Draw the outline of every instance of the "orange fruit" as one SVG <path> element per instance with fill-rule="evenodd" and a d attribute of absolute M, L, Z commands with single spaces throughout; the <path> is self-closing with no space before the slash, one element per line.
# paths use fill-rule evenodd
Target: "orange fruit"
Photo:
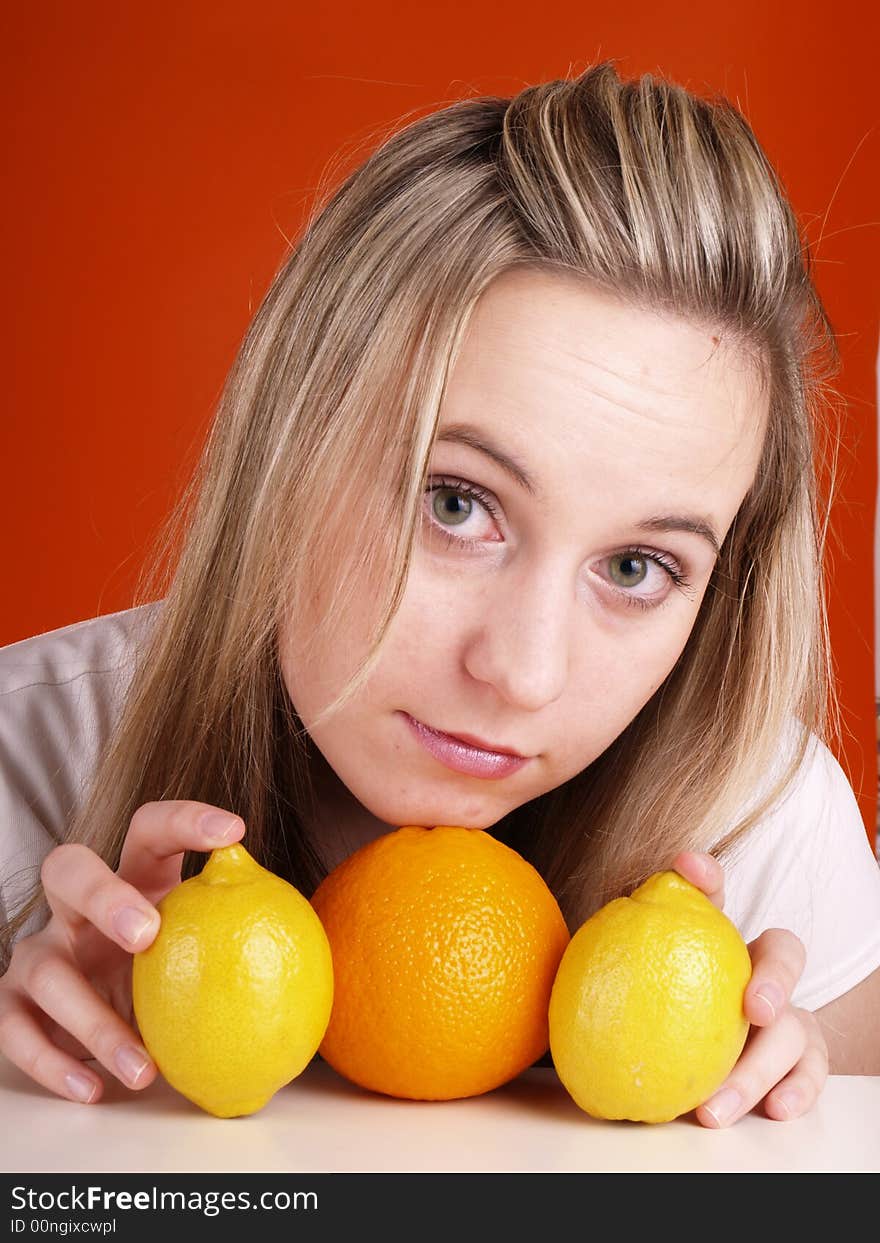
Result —
<path fill-rule="evenodd" d="M 552 984 L 570 935 L 557 902 L 541 876 L 523 857 L 482 830 L 450 826 L 428 828 L 404 826 L 364 845 L 327 876 L 311 899 L 330 942 L 334 965 L 334 998 L 329 1025 L 318 1051 L 337 1072 L 362 1087 L 396 1097 L 424 1100 L 445 1100 L 482 1094 L 512 1079 L 542 1055 L 549 1046 L 548 1010 Z"/>

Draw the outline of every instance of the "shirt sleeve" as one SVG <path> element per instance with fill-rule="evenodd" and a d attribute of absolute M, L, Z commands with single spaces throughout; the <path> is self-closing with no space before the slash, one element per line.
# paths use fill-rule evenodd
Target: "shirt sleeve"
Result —
<path fill-rule="evenodd" d="M 802 765 L 779 804 L 725 857 L 725 911 L 749 942 L 769 928 L 786 928 L 799 937 L 806 949 L 806 967 L 792 995 L 792 1004 L 815 1011 L 849 991 L 880 966 L 880 867 L 871 849 L 854 792 L 835 757 L 819 739 L 812 736 Z"/>
<path fill-rule="evenodd" d="M 42 862 L 53 847 L 66 839 L 69 824 L 87 794 L 102 751 L 117 716 L 134 667 L 133 655 L 141 624 L 152 617 L 154 605 L 71 625 L 0 649 L 0 920 L 6 921 L 20 908 L 38 880 Z M 48 913 L 45 905 L 34 911 L 17 935 L 17 940 L 41 928 Z"/>

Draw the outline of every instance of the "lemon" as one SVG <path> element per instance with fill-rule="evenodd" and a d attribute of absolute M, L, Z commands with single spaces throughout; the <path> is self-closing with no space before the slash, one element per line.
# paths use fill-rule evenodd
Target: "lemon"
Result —
<path fill-rule="evenodd" d="M 743 1011 L 743 993 L 752 973 L 748 949 L 734 924 L 698 889 L 676 873 L 670 871 L 654 874 L 628 898 L 613 899 L 578 928 L 561 959 L 552 990 L 549 1011 L 550 1048 L 557 1074 L 574 1102 L 592 1117 L 660 1123 L 682 1115 L 707 1100 L 726 1078 L 743 1048 L 749 1025 Z"/>
<path fill-rule="evenodd" d="M 259 865 L 240 843 L 213 850 L 201 873 L 179 884 L 159 902 L 160 930 L 150 947 L 134 956 L 132 982 L 134 1013 L 145 1045 L 167 1082 L 186 1098 L 218 1118 L 254 1114 L 304 1069 L 316 1052 L 329 1022 L 333 992 L 332 953 L 322 925 L 310 903 L 296 888 Z"/>

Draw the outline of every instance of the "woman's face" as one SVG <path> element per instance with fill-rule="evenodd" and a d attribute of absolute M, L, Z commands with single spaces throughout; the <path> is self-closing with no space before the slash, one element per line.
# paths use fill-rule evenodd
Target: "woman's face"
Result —
<path fill-rule="evenodd" d="M 633 719 L 671 671 L 691 632 L 721 544 L 757 469 L 768 404 L 752 362 L 707 329 L 625 306 L 567 277 L 521 270 L 498 277 L 477 305 L 445 395 L 423 510 L 423 525 L 404 596 L 377 666 L 362 689 L 336 716 L 312 729 L 311 721 L 340 689 L 365 652 L 369 600 L 334 647 L 325 644 L 307 664 L 296 661 L 297 646 L 321 621 L 292 608 L 281 626 L 281 665 L 291 700 L 331 770 L 365 810 L 384 824 L 491 826 L 516 807 L 562 784 L 597 758 Z M 462 736 L 484 744 L 480 751 L 427 731 Z M 487 749 L 526 757 L 519 766 Z"/>

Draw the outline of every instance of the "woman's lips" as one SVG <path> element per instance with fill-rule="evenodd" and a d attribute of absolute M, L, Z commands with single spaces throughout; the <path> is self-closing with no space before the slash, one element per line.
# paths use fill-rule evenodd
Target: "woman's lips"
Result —
<path fill-rule="evenodd" d="M 522 768 L 532 758 L 483 749 L 456 737 L 430 728 L 412 717 L 407 713 L 403 713 L 413 735 L 438 761 L 454 771 L 483 778 L 496 779 L 508 776 Z"/>

